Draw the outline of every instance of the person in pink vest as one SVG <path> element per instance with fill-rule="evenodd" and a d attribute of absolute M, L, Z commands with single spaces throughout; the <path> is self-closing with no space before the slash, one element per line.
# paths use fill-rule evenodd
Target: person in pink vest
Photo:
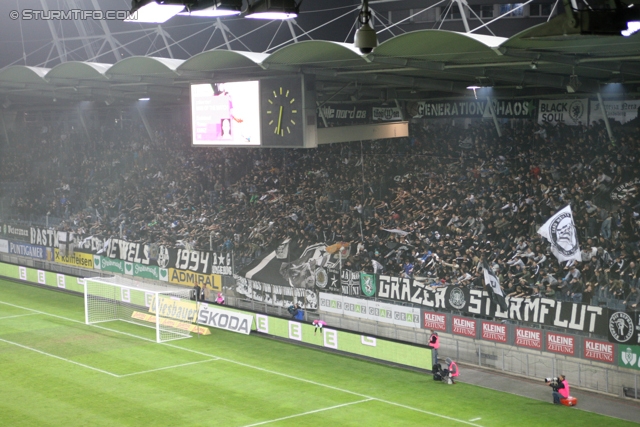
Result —
<path fill-rule="evenodd" d="M 226 304 L 225 303 L 225 299 L 222 293 L 218 293 L 215 302 L 220 305 Z"/>
<path fill-rule="evenodd" d="M 444 371 L 444 378 L 448 377 L 451 379 L 451 383 L 455 383 L 455 378 L 459 376 L 459 370 L 457 364 L 450 358 L 446 358 L 447 367 Z"/>
<path fill-rule="evenodd" d="M 570 395 L 570 388 L 565 376 L 560 374 L 557 381 L 555 382 L 552 381 L 549 385 L 553 390 L 552 394 L 553 396 L 553 404 L 560 404 L 560 398 L 568 398 Z"/>
<path fill-rule="evenodd" d="M 432 366 L 436 365 L 438 362 L 438 349 L 440 345 L 439 341 L 439 337 L 437 333 L 432 328 L 431 330 L 431 335 L 429 339 L 429 342 L 428 347 L 431 348 L 432 352 Z"/>
<path fill-rule="evenodd" d="M 320 329 L 322 333 L 322 328 L 327 324 L 326 322 L 322 320 L 317 319 L 312 322 L 315 327 L 314 332 L 314 336 L 315 336 L 318 329 Z"/>

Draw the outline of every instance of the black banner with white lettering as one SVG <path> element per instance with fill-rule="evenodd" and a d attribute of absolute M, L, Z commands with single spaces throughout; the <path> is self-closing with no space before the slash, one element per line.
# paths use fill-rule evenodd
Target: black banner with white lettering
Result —
<path fill-rule="evenodd" d="M 458 117 L 481 118 L 487 118 L 491 117 L 491 110 L 486 99 L 471 100 L 431 101 L 417 102 L 408 105 L 408 110 L 411 117 L 418 118 L 422 117 L 429 118 L 454 118 Z M 533 99 L 519 100 L 513 100 L 493 99 L 491 105 L 497 118 L 522 118 L 535 117 L 537 110 L 537 101 Z"/>
<path fill-rule="evenodd" d="M 28 227 L 22 226 L 13 225 L 5 223 L 0 223 L 0 237 L 3 237 L 9 240 L 25 242 L 30 244 L 30 232 Z"/>
<path fill-rule="evenodd" d="M 578 331 L 594 333 L 602 336 L 606 335 L 609 328 L 609 314 L 606 308 L 568 302 L 562 302 L 545 298 L 506 298 L 507 311 L 503 310 L 494 302 L 486 291 L 474 290 L 451 286 L 436 288 L 432 288 L 414 280 L 379 275 L 377 297 L 400 302 L 417 304 L 429 308 L 457 311 L 467 315 L 479 315 L 499 319 L 510 319 L 515 321 L 559 327 L 572 331 Z"/>
<path fill-rule="evenodd" d="M 235 275 L 236 280 L 235 287 L 231 291 L 233 295 L 228 291 L 224 291 L 226 295 L 241 298 L 245 298 L 257 302 L 273 306 L 277 306 L 286 308 L 297 303 L 301 305 L 304 310 L 317 310 L 318 306 L 318 299 L 316 290 L 295 287 L 274 285 L 252 280 Z"/>
<path fill-rule="evenodd" d="M 325 104 L 317 109 L 318 121 L 319 126 L 321 126 L 326 122 L 327 126 L 344 126 L 358 124 L 367 124 L 371 122 L 371 107 L 367 106 L 352 104 Z"/>

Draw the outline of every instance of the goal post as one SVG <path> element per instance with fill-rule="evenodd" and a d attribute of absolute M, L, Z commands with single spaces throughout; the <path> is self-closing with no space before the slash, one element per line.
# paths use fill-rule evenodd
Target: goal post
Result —
<path fill-rule="evenodd" d="M 155 329 L 155 341 L 159 343 L 190 337 L 191 325 L 197 321 L 198 306 L 196 301 L 192 300 L 192 289 L 158 285 L 141 282 L 136 282 L 130 279 L 118 277 L 109 278 L 86 278 L 85 283 L 84 295 L 85 315 L 85 324 L 90 325 L 119 321 Z"/>

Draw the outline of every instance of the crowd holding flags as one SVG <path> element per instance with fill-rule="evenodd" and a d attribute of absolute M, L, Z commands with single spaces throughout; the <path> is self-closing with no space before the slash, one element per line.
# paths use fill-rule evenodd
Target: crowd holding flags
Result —
<path fill-rule="evenodd" d="M 551 252 L 555 255 L 559 262 L 562 262 L 570 260 L 581 261 L 581 254 L 575 225 L 572 214 L 570 205 L 567 205 L 548 220 L 543 226 L 539 228 L 538 233 L 547 239 L 551 245 Z"/>
<path fill-rule="evenodd" d="M 485 285 L 491 289 L 492 299 L 505 312 L 508 308 L 505 298 L 504 292 L 500 286 L 500 282 L 498 277 L 495 274 L 486 261 L 483 261 L 483 270 Z"/>

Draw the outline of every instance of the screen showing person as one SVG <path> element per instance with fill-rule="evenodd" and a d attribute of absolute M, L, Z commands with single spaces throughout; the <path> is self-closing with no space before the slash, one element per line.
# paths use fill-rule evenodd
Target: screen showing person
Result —
<path fill-rule="evenodd" d="M 244 82 L 224 82 L 209 84 L 195 84 L 191 86 L 192 130 L 192 145 L 197 146 L 235 146 L 240 145 L 255 146 L 260 145 L 259 81 L 246 81 Z"/>

